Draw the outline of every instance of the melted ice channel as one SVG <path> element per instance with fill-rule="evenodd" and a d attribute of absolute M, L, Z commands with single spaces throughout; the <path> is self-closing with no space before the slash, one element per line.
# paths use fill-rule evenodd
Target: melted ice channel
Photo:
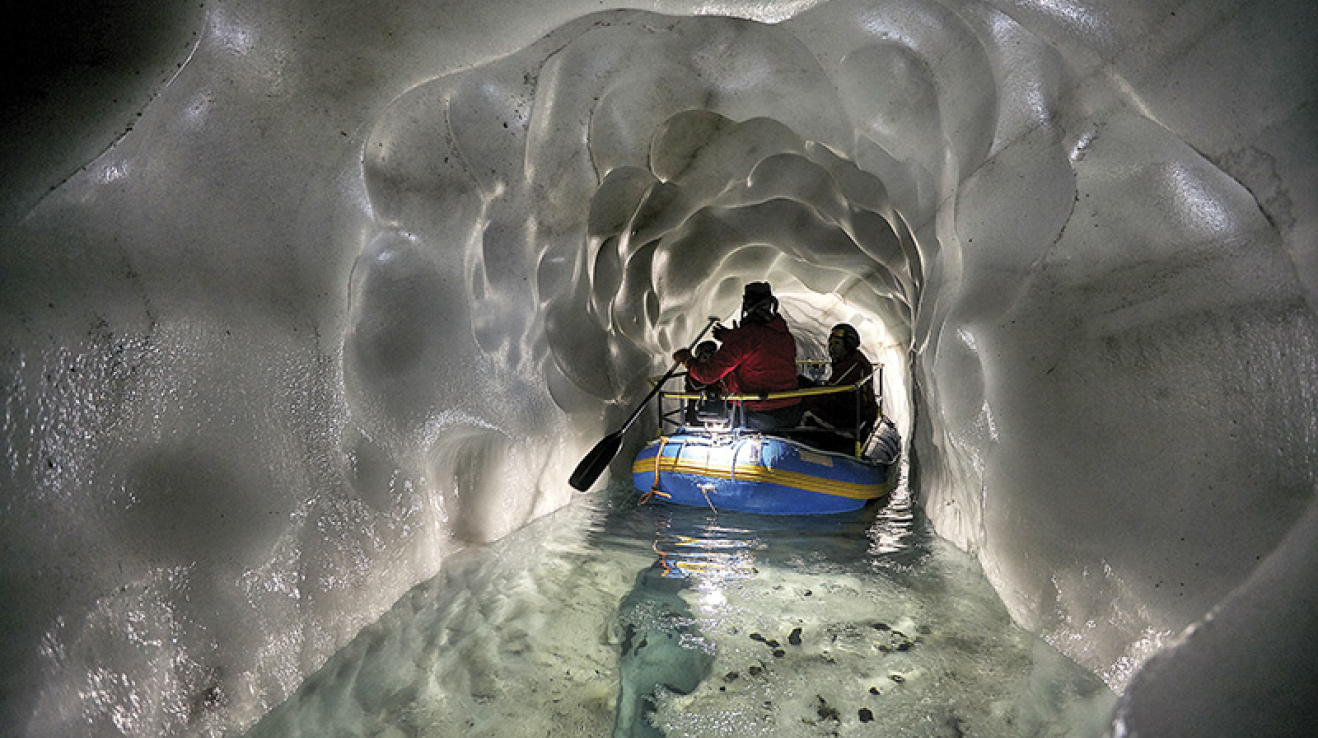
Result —
<path fill-rule="evenodd" d="M 588 497 L 496 544 L 456 554 L 437 577 L 414 588 L 250 732 L 251 738 L 267 736 L 764 736 L 861 735 L 907 736 L 1099 736 L 1115 697 L 1099 680 L 1014 624 L 972 559 L 932 534 L 901 491 L 886 508 L 861 515 L 790 519 L 651 505 L 639 507 L 616 485 L 598 497 Z M 682 695 L 660 684 L 686 682 Z"/>

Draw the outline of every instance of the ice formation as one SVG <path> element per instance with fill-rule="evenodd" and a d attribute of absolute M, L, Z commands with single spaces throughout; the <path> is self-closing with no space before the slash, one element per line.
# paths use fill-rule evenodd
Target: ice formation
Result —
<path fill-rule="evenodd" d="M 459 0 L 438 4 L 230 0 L 185 8 L 89 9 L 27 20 L 26 58 L 9 86 L 0 262 L 5 386 L 3 723 L 26 735 L 209 732 L 249 724 L 460 545 L 497 539 L 569 501 L 568 471 L 644 390 L 640 381 L 711 314 L 731 315 L 744 279 L 770 279 L 803 336 L 849 319 L 886 367 L 886 406 L 911 442 L 917 494 L 942 535 L 975 554 L 1016 620 L 1125 693 L 1113 733 L 1234 735 L 1244 723 L 1282 729 L 1307 709 L 1314 675 L 1314 495 L 1318 450 L 1315 214 L 1315 10 L 1306 0 L 1071 3 L 949 0 L 619 3 Z M 1244 693 L 1255 702 L 1249 713 L 1224 696 Z"/>

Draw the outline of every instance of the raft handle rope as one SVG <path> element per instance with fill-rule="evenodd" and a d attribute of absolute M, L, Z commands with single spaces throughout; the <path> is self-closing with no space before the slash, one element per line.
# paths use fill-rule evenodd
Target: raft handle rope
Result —
<path fill-rule="evenodd" d="M 736 483 L 736 469 L 737 457 L 741 447 L 745 444 L 745 439 L 739 437 L 732 445 L 732 455 L 729 466 L 729 472 L 731 481 Z"/>
<path fill-rule="evenodd" d="M 709 490 L 713 486 L 706 484 L 697 484 L 698 488 L 700 489 L 705 500 L 710 509 L 716 513 L 719 511 L 713 504 L 709 497 Z M 707 447 L 705 457 L 704 475 L 708 477 L 712 454 L 709 452 L 712 447 Z M 677 454 L 680 459 L 681 452 L 681 448 Z M 734 458 L 734 468 L 735 466 L 735 456 Z"/>
<path fill-rule="evenodd" d="M 699 484 L 698 487 L 701 491 L 708 506 L 713 512 L 717 513 L 718 511 L 712 502 L 709 497 L 709 490 L 714 486 L 707 484 Z"/>
<path fill-rule="evenodd" d="M 647 504 L 655 494 L 665 497 L 669 496 L 659 490 L 659 485 L 661 466 L 664 448 L 669 440 L 667 436 L 661 436 L 658 448 L 655 457 L 655 465 L 654 480 L 650 489 L 642 494 L 638 499 L 638 503 L 642 505 Z M 686 444 L 685 439 L 679 446 L 674 462 L 675 467 L 680 458 Z"/>

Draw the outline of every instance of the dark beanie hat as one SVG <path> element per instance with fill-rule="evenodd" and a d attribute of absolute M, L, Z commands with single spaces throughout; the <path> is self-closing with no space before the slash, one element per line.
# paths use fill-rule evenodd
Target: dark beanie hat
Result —
<path fill-rule="evenodd" d="M 749 304 L 755 304 L 772 297 L 770 284 L 766 282 L 750 282 L 744 286 L 743 302 Z"/>
<path fill-rule="evenodd" d="M 747 321 L 763 323 L 767 323 L 777 314 L 778 302 L 772 294 L 769 283 L 765 282 L 752 282 L 745 285 L 742 303 L 742 316 L 743 322 Z"/>

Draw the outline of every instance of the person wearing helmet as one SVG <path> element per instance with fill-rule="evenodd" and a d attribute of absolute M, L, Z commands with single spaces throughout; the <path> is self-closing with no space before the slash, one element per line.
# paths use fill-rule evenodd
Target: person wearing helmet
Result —
<path fill-rule="evenodd" d="M 702 394 L 701 400 L 687 401 L 684 414 L 685 422 L 689 425 L 700 425 L 702 413 L 718 414 L 725 405 L 721 399 L 727 393 L 726 380 L 722 379 L 712 384 L 705 384 L 694 379 L 688 371 L 684 381 L 684 391 L 689 394 Z M 717 352 L 718 344 L 714 341 L 706 340 L 696 346 L 692 360 L 694 364 L 707 361 Z"/>
<path fill-rule="evenodd" d="M 745 284 L 740 323 L 730 328 L 716 325 L 713 336 L 723 343 L 709 360 L 696 362 L 690 350 L 682 349 L 673 354 L 674 360 L 683 364 L 693 380 L 707 385 L 726 379 L 729 394 L 759 394 L 791 391 L 798 388 L 795 341 L 784 319 L 778 313 L 778 302 L 766 281 Z M 745 402 L 746 427 L 752 430 L 770 430 L 797 426 L 803 409 L 798 397 Z"/>
<path fill-rule="evenodd" d="M 806 398 L 805 407 L 809 414 L 829 427 L 841 430 L 849 430 L 857 427 L 859 421 L 860 434 L 857 440 L 862 440 L 877 420 L 879 414 L 872 381 L 873 365 L 860 349 L 860 336 L 851 324 L 839 323 L 831 329 L 828 341 L 828 351 L 831 362 L 830 375 L 824 384 L 828 386 L 854 385 L 864 380 L 857 392 L 822 395 Z"/>
<path fill-rule="evenodd" d="M 709 360 L 716 352 L 718 348 L 718 343 L 711 340 L 706 340 L 697 345 L 692 356 L 692 360 L 697 363 Z M 705 384 L 694 379 L 688 371 L 685 381 L 685 392 L 700 392 L 708 388 L 721 384 L 721 382 L 712 384 Z"/>

